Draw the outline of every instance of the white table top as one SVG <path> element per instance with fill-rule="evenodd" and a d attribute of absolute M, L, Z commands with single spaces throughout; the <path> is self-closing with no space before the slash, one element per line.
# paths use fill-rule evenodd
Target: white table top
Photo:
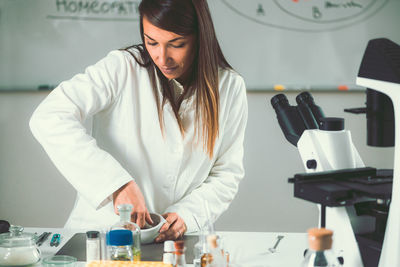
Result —
<path fill-rule="evenodd" d="M 262 232 L 236 232 L 218 231 L 217 234 L 222 237 L 224 250 L 229 252 L 230 256 L 230 261 L 244 267 L 261 267 L 299 266 L 303 258 L 303 252 L 308 246 L 306 233 L 284 233 Z M 45 231 L 62 234 L 59 247 L 51 247 L 50 243 L 51 235 L 40 247 L 42 254 L 42 258 L 53 255 L 77 232 L 83 231 L 69 231 L 62 228 L 36 228 L 30 227 L 25 229 L 26 232 L 36 232 L 40 234 Z M 278 235 L 283 235 L 284 237 L 279 244 L 275 253 L 267 253 L 268 249 L 274 245 Z M 78 262 L 77 267 L 84 267 L 86 262 Z M 35 267 L 43 266 L 39 262 Z"/>

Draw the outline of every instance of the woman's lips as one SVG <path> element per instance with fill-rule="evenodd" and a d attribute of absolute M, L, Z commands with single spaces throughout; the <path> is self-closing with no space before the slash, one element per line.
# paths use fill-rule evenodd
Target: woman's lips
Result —
<path fill-rule="evenodd" d="M 171 74 L 175 72 L 175 70 L 179 67 L 177 66 L 173 67 L 161 67 L 162 72 L 166 74 Z"/>

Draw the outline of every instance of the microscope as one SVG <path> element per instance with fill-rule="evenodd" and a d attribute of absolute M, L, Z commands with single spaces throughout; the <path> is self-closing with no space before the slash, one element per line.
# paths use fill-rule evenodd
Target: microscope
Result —
<path fill-rule="evenodd" d="M 296 98 L 297 106 L 291 106 L 284 94 L 275 95 L 270 101 L 277 115 L 278 122 L 287 140 L 298 148 L 306 173 L 299 173 L 287 180 L 294 185 L 294 196 L 298 198 L 318 204 L 320 215 L 319 227 L 325 227 L 334 231 L 334 240 L 333 249 L 340 257 L 345 266 L 386 267 L 400 266 L 400 145 L 395 146 L 394 161 L 394 170 L 380 169 L 365 166 L 352 141 L 350 131 L 344 129 L 344 118 L 325 117 L 321 108 L 315 104 L 314 100 L 309 92 L 302 92 Z M 400 126 L 396 132 L 394 127 L 400 124 L 400 105 L 392 105 L 400 102 L 400 45 L 384 38 L 371 40 L 368 44 L 361 63 L 356 83 L 366 88 L 366 107 L 349 109 L 344 111 L 359 114 L 366 113 L 367 121 L 367 144 L 371 146 L 386 147 L 395 145 L 395 139 L 400 140 Z"/>

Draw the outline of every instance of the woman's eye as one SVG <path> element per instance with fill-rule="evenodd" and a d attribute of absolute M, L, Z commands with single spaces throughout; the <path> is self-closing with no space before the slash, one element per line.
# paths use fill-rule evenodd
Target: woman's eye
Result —
<path fill-rule="evenodd" d="M 157 43 L 155 42 L 147 42 L 148 45 L 153 46 L 157 45 Z"/>
<path fill-rule="evenodd" d="M 182 44 L 175 45 L 171 45 L 172 47 L 177 48 L 181 48 L 185 46 L 185 43 L 180 43 Z"/>

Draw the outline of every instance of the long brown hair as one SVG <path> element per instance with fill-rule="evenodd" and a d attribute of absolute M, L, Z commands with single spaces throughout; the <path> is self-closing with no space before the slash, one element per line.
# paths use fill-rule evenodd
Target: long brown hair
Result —
<path fill-rule="evenodd" d="M 167 100 L 170 102 L 179 126 L 182 135 L 184 135 L 184 130 L 183 125 L 178 113 L 181 102 L 186 97 L 193 94 L 195 98 L 195 128 L 197 137 L 201 136 L 204 149 L 208 154 L 211 159 L 214 151 L 214 145 L 219 133 L 219 106 L 218 71 L 219 67 L 226 69 L 233 69 L 226 60 L 222 52 L 216 37 L 215 31 L 208 5 L 206 0 L 142 0 L 139 6 L 140 20 L 140 28 L 142 44 L 136 45 L 126 48 L 140 65 L 146 68 L 149 74 L 157 104 L 158 114 L 161 129 L 164 130 L 163 108 Z M 185 36 L 194 34 L 197 40 L 196 53 L 192 64 L 190 80 L 184 93 L 176 102 L 173 98 L 172 88 L 168 80 L 161 72 L 152 60 L 144 44 L 143 19 L 144 15 L 150 23 L 161 29 Z M 156 75 L 160 81 L 162 96 L 161 104 L 157 86 L 157 82 Z M 140 59 L 128 50 L 135 47 L 140 53 Z"/>

